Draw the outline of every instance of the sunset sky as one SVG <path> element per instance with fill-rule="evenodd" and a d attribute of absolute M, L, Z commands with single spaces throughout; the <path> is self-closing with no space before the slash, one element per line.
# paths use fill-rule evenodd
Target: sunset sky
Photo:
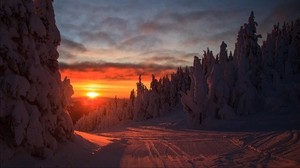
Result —
<path fill-rule="evenodd" d="M 208 47 L 218 54 L 221 42 L 225 41 L 228 45 L 228 50 L 233 50 L 239 28 L 247 21 L 251 11 L 253 10 L 259 25 L 257 31 L 265 39 L 266 33 L 271 31 L 274 23 L 293 20 L 300 16 L 300 3 L 296 0 L 290 0 L 240 1 L 234 0 L 218 1 L 212 0 L 208 1 L 196 0 L 75 0 L 54 0 L 54 7 L 56 18 L 56 22 L 61 34 L 61 45 L 58 50 L 60 54 L 59 59 L 62 77 L 66 76 L 70 78 L 75 91 L 74 97 L 84 96 L 87 92 L 92 91 L 98 92 L 102 97 L 128 97 L 131 89 L 135 89 L 139 74 L 143 75 L 144 83 L 148 85 L 152 74 L 159 76 L 172 72 L 179 66 L 191 65 L 194 55 L 202 56 L 203 51 Z"/>

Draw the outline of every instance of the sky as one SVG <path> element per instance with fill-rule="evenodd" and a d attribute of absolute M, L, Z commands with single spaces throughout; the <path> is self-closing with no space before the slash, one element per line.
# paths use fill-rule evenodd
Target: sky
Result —
<path fill-rule="evenodd" d="M 267 32 L 271 32 L 273 25 L 279 22 L 294 20 L 300 16 L 300 1 L 296 0 L 225 0 L 110 0 L 54 0 L 54 7 L 56 22 L 61 34 L 61 44 L 58 49 L 60 55 L 59 59 L 62 78 L 66 76 L 70 78 L 75 92 L 74 97 L 80 97 L 91 91 L 99 92 L 102 97 L 112 97 L 117 96 L 121 98 L 129 97 L 130 91 L 136 87 L 138 75 L 142 74 L 143 81 L 148 87 L 152 73 L 159 77 L 174 72 L 179 65 L 183 67 L 192 65 L 194 56 L 202 56 L 204 50 L 210 48 L 214 54 L 218 53 L 222 41 L 228 44 L 228 50 L 233 52 L 238 30 L 247 21 L 251 11 L 255 13 L 255 19 L 258 23 L 257 33 L 262 35 L 261 43 L 266 38 Z"/>

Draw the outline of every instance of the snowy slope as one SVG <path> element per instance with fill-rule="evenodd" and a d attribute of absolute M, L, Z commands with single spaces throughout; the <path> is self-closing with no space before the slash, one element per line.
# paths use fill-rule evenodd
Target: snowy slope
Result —
<path fill-rule="evenodd" d="M 16 155 L 11 158 L 1 162 L 1 166 L 15 167 L 26 167 L 30 166 L 35 167 L 72 167 L 93 166 L 91 165 L 97 166 L 101 165 L 101 161 L 94 156 L 96 152 L 100 151 L 102 147 L 106 146 L 112 143 L 112 138 L 103 137 L 82 132 L 75 131 L 75 135 L 73 140 L 60 145 L 54 156 L 47 159 L 43 160 L 30 156 L 27 152 L 20 150 Z M 2 151 L 0 155 L 3 155 Z"/>
<path fill-rule="evenodd" d="M 300 167 L 300 127 L 294 118 L 300 115 L 286 115 L 282 114 L 274 115 L 273 118 L 279 120 L 283 116 L 290 120 L 283 123 L 283 129 L 273 128 L 273 122 L 265 122 L 266 115 L 262 114 L 258 114 L 257 122 L 264 122 L 265 131 L 260 130 L 260 125 L 251 129 L 242 129 L 241 121 L 233 120 L 204 127 L 200 130 L 190 129 L 188 125 L 184 125 L 185 121 L 182 111 L 162 118 L 153 119 L 141 122 L 126 121 L 114 127 L 108 128 L 100 132 L 96 131 L 91 134 L 76 131 L 75 141 L 64 144 L 54 157 L 44 160 L 40 160 L 21 153 L 11 159 L 4 161 L 3 166 L 31 165 L 35 167 L 43 166 L 74 167 L 261 167 Z M 255 118 L 251 119 L 242 116 L 243 123 L 252 123 Z M 230 122 L 235 127 L 227 128 L 222 126 L 228 125 Z"/>

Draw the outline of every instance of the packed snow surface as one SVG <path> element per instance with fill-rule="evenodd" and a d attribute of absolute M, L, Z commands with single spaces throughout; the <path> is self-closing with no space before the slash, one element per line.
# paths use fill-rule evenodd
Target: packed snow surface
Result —
<path fill-rule="evenodd" d="M 185 123 L 183 112 L 164 117 L 141 122 L 125 121 L 118 125 L 104 130 L 88 133 L 76 131 L 76 135 L 73 141 L 62 144 L 60 148 L 54 156 L 45 160 L 36 159 L 21 151 L 11 159 L 3 162 L 0 166 L 13 166 L 56 167 L 233 167 L 260 167 L 300 167 L 300 130 L 297 121 L 299 114 L 290 114 L 288 118 L 283 118 L 288 115 L 282 113 L 274 114 L 272 119 L 263 114 L 258 114 L 252 117 L 241 117 L 240 120 L 228 120 L 211 125 L 206 125 L 199 129 L 190 129 Z M 281 122 L 280 128 L 273 127 Z M 283 123 L 280 118 L 289 120 Z"/>

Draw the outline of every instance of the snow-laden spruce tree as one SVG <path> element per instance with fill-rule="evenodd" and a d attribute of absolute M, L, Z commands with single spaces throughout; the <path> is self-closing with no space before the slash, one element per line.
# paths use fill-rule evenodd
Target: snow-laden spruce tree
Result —
<path fill-rule="evenodd" d="M 285 23 L 280 27 L 279 23 L 275 25 L 271 33 L 268 34 L 267 37 L 262 46 L 262 59 L 263 69 L 262 78 L 265 80 L 262 80 L 262 90 L 265 97 L 265 110 L 272 106 L 272 109 L 280 109 L 281 107 L 294 105 L 299 104 L 300 90 L 300 41 L 299 37 L 300 31 L 300 18 L 295 21 L 290 23 Z"/>
<path fill-rule="evenodd" d="M 185 94 L 183 92 L 181 100 L 190 120 L 190 123 L 195 126 L 203 124 L 204 121 L 208 119 L 219 119 L 231 117 L 234 112 L 241 115 L 248 114 L 259 111 L 261 98 L 259 94 L 260 86 L 261 82 L 260 77 L 262 68 L 261 63 L 262 58 L 260 46 L 257 43 L 257 39 L 261 36 L 256 34 L 256 28 L 257 24 L 254 20 L 254 14 L 251 12 L 248 23 L 241 27 L 235 47 L 234 57 L 231 53 L 228 57 L 227 46 L 223 41 L 220 47 L 220 53 L 215 58 L 212 52 L 208 49 L 204 53 L 202 61 L 197 57 L 194 58 L 194 64 L 191 70 L 191 90 Z"/>
<path fill-rule="evenodd" d="M 251 12 L 248 22 L 240 28 L 235 46 L 234 56 L 230 51 L 229 57 L 226 48 L 227 46 L 223 41 L 220 47 L 220 52 L 215 59 L 211 51 L 207 50 L 204 54 L 202 61 L 197 57 L 194 58 L 194 64 L 191 68 L 191 88 L 186 94 L 181 92 L 182 96 L 181 100 L 191 125 L 198 126 L 213 119 L 219 119 L 231 117 L 235 114 L 238 115 L 247 115 L 263 111 L 270 112 L 282 109 L 284 107 L 291 107 L 292 110 L 299 111 L 300 98 L 300 42 L 299 38 L 300 30 L 300 19 L 290 24 L 284 23 L 281 29 L 279 25 L 275 25 L 273 30 L 269 35 L 261 48 L 257 41 L 261 36 L 256 34 L 256 28 L 257 24 L 254 19 L 254 14 Z"/>
<path fill-rule="evenodd" d="M 139 75 L 139 82 L 137 84 L 137 94 L 134 102 L 133 117 L 134 120 L 142 120 L 146 118 L 147 110 L 149 102 L 148 99 L 148 90 L 146 86 L 142 83 L 141 75 Z"/>
<path fill-rule="evenodd" d="M 201 63 L 200 59 L 196 56 L 194 58 L 194 63 L 192 68 L 191 69 L 190 73 L 191 85 L 190 90 L 187 91 L 187 93 L 180 91 L 181 97 L 181 101 L 183 105 L 185 112 L 187 112 L 188 122 L 195 126 L 202 124 L 203 118 L 207 117 L 206 116 L 206 112 L 207 96 L 207 86 L 204 71 L 203 73 L 204 68 Z"/>
<path fill-rule="evenodd" d="M 113 100 L 107 100 L 104 104 L 100 106 L 94 111 L 92 111 L 86 115 L 85 115 L 78 120 L 75 125 L 75 129 L 83 131 L 88 131 L 99 130 L 107 128 L 115 125 L 121 122 L 122 121 L 128 120 L 132 120 L 133 118 L 133 112 L 134 90 L 133 92 L 132 90 L 131 95 L 129 100 L 116 98 Z"/>
<path fill-rule="evenodd" d="M 57 59 L 59 55 L 57 51 L 57 47 L 60 43 L 60 34 L 55 24 L 54 13 L 52 5 L 52 0 L 6 0 L 0 2 L 0 96 L 0 142 L 11 148 L 23 147 L 28 150 L 31 154 L 41 157 L 47 157 L 52 154 L 57 148 L 58 142 L 67 140 L 71 138 L 73 134 L 73 126 L 72 121 L 66 109 L 73 91 L 72 87 L 68 78 L 61 82 L 61 78 L 58 68 L 58 63 Z"/>
<path fill-rule="evenodd" d="M 153 74 L 152 76 L 152 80 L 150 84 L 150 90 L 143 84 L 141 80 L 141 76 L 139 77 L 139 81 L 137 84 L 137 95 L 134 101 L 134 120 L 138 120 L 136 121 L 165 116 L 173 110 L 178 107 L 180 97 L 179 95 L 179 91 L 187 92 L 185 91 L 189 89 L 190 84 L 189 71 L 187 67 L 184 71 L 180 66 L 175 73 L 171 74 L 171 81 L 167 75 L 157 80 Z"/>
<path fill-rule="evenodd" d="M 241 115 L 254 113 L 261 110 L 261 96 L 258 94 L 261 89 L 261 85 L 260 87 L 261 82 L 260 77 L 262 69 L 261 65 L 262 57 L 261 53 L 261 49 L 257 42 L 261 36 L 256 34 L 256 28 L 257 24 L 254 20 L 254 15 L 252 11 L 248 20 L 248 23 L 241 27 L 238 33 L 238 37 L 235 46 L 234 56 L 235 64 L 237 72 L 237 81 L 235 82 L 234 97 L 233 96 L 234 101 L 234 105 L 237 113 Z"/>

